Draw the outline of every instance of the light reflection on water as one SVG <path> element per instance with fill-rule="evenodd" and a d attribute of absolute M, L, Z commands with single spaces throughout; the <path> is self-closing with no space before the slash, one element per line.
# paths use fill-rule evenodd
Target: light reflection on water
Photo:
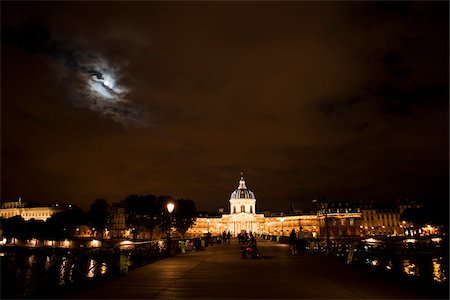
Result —
<path fill-rule="evenodd" d="M 96 268 L 95 260 L 93 259 L 91 259 L 88 267 L 87 276 L 89 278 L 93 278 L 95 274 L 95 266 Z"/>
<path fill-rule="evenodd" d="M 108 268 L 107 269 L 107 264 L 103 262 L 101 266 L 101 272 L 99 272 L 103 275 L 106 273 Z"/>
<path fill-rule="evenodd" d="M 68 280 L 71 282 L 75 281 L 73 279 L 73 273 L 75 266 L 75 264 L 71 264 L 69 275 L 69 276 Z"/>
<path fill-rule="evenodd" d="M 22 296 L 31 295 L 37 292 L 64 286 L 66 284 L 95 279 L 100 276 L 107 276 L 111 271 L 109 267 L 112 264 L 106 260 L 82 255 L 77 255 L 70 252 L 45 254 L 27 254 L 23 255 L 19 252 L 18 254 L 10 254 L 6 253 L 2 258 L 2 285 L 8 286 L 8 293 L 14 293 L 10 295 Z M 8 278 L 4 282 L 3 278 Z"/>
<path fill-rule="evenodd" d="M 58 283 L 59 285 L 63 285 L 65 282 L 65 277 L 67 261 L 67 257 L 65 256 L 62 257 L 62 262 L 61 262 L 59 275 L 58 279 Z"/>
<path fill-rule="evenodd" d="M 28 258 L 28 263 L 30 268 L 34 267 L 33 266 L 36 262 L 36 255 L 30 255 Z"/>
<path fill-rule="evenodd" d="M 408 275 L 414 276 L 418 276 L 419 274 L 417 265 L 410 260 L 408 259 L 404 259 L 403 262 L 403 272 Z"/>
<path fill-rule="evenodd" d="M 445 271 L 442 267 L 442 259 L 440 258 L 435 258 L 432 260 L 433 268 L 433 280 L 439 283 L 445 282 L 447 280 L 446 276 Z"/>
<path fill-rule="evenodd" d="M 50 256 L 47 255 L 45 260 L 44 267 L 45 271 L 48 271 L 51 265 Z"/>

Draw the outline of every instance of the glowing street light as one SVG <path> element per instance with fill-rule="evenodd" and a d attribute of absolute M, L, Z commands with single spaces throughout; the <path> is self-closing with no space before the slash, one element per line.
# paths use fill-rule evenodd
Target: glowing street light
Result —
<path fill-rule="evenodd" d="M 172 213 L 175 207 L 175 204 L 171 202 L 170 201 L 167 205 L 167 209 L 170 215 Z"/>
<path fill-rule="evenodd" d="M 167 210 L 169 214 L 169 226 L 168 230 L 167 247 L 167 255 L 171 256 L 171 226 L 172 222 L 171 215 L 174 210 L 175 206 L 175 204 L 171 202 L 167 203 Z"/>

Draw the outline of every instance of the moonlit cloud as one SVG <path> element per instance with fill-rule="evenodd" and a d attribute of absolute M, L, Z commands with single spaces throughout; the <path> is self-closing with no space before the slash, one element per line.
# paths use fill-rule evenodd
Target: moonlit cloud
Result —
<path fill-rule="evenodd" d="M 7 43 L 21 47 L 31 53 L 47 55 L 56 62 L 56 72 L 63 74 L 67 73 L 65 69 L 69 69 L 84 84 L 78 85 L 72 84 L 70 80 L 65 80 L 65 87 L 69 96 L 75 106 L 89 109 L 105 117 L 126 125 L 131 123 L 143 126 L 148 125 L 147 113 L 127 98 L 131 89 L 119 83 L 119 79 L 124 76 L 121 69 L 125 66 L 126 62 L 112 63 L 99 53 L 81 46 L 74 42 L 61 41 L 53 39 L 47 28 L 35 23 L 26 23 L 21 28 L 7 28 L 4 40 Z"/>

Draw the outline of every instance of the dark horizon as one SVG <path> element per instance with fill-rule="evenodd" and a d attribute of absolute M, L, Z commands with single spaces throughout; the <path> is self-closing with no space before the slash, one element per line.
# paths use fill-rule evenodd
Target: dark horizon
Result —
<path fill-rule="evenodd" d="M 309 207 L 313 199 L 388 202 L 406 198 L 435 206 L 437 211 L 448 210 L 449 190 L 449 54 L 448 2 L 410 2 L 306 3 L 302 2 L 190 3 L 74 3 L 70 2 L 52 3 L 2 2 L 1 181 L 2 203 L 22 197 L 23 201 L 47 203 L 70 202 L 85 208 L 97 197 L 116 203 L 130 194 L 168 195 L 195 200 L 198 210 L 214 211 L 228 207 L 229 198 L 243 172 L 249 189 L 255 192 L 258 210 L 284 211 L 293 203 L 297 207 Z"/>

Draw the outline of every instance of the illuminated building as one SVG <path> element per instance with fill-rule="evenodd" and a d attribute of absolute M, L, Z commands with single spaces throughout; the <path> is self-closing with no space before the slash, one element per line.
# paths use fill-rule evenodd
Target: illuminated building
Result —
<path fill-rule="evenodd" d="M 70 208 L 65 205 L 60 205 L 56 204 L 52 206 L 35 206 L 30 203 L 23 202 L 20 197 L 18 201 L 8 202 L 3 203 L 0 212 L 0 217 L 5 218 L 10 218 L 16 216 L 21 216 L 25 221 L 33 219 L 45 221 L 57 212 L 63 211 L 65 209 Z"/>
<path fill-rule="evenodd" d="M 129 237 L 130 233 L 126 224 L 126 215 L 125 208 L 123 207 L 113 206 L 110 213 L 110 222 L 111 226 L 110 230 L 110 234 L 112 238 L 123 237 Z"/>
<path fill-rule="evenodd" d="M 372 204 L 363 207 L 362 216 L 362 224 L 361 231 L 363 235 L 387 235 L 392 236 L 403 235 L 402 225 L 400 220 L 401 208 L 387 205 L 381 206 L 375 206 Z"/>
<path fill-rule="evenodd" d="M 288 236 L 293 229 L 297 232 L 302 231 L 305 237 L 316 237 L 324 235 L 324 226 L 321 226 L 326 217 L 322 214 L 308 214 L 286 215 L 282 214 L 266 216 L 256 213 L 256 197 L 254 193 L 247 188 L 244 178 L 240 177 L 238 188 L 232 192 L 229 200 L 230 206 L 230 214 L 223 214 L 219 217 L 201 217 L 197 218 L 196 223 L 188 230 L 187 235 L 194 236 L 202 235 L 209 232 L 214 235 L 218 235 L 224 231 L 229 232 L 234 236 L 243 231 L 259 234 L 281 235 Z M 347 211 L 337 212 L 330 212 L 328 217 L 333 225 L 333 220 L 340 220 L 335 226 L 331 225 L 330 236 L 355 235 L 359 235 L 359 228 L 361 212 L 352 209 L 349 211 L 347 206 Z M 338 229 L 335 234 L 335 229 Z"/>
<path fill-rule="evenodd" d="M 413 209 L 422 208 L 421 204 L 406 199 L 404 200 L 398 200 L 396 205 L 391 204 L 375 205 L 373 203 L 363 206 L 362 215 L 361 234 L 364 236 L 378 235 L 393 236 L 400 236 L 433 235 L 438 233 L 439 229 L 433 226 L 427 225 L 424 227 L 417 226 L 407 221 L 401 219 L 402 212 L 406 209 Z"/>
<path fill-rule="evenodd" d="M 361 207 L 354 203 L 347 201 L 339 201 L 327 202 L 325 201 L 320 203 L 317 215 L 319 226 L 323 236 L 327 235 L 330 237 L 353 236 L 360 236 L 361 220 Z"/>
<path fill-rule="evenodd" d="M 233 233 L 237 233 L 243 231 L 259 233 L 261 231 L 261 227 L 264 223 L 264 214 L 256 214 L 256 199 L 254 193 L 247 188 L 243 177 L 241 177 L 238 188 L 232 192 L 229 202 L 230 202 L 230 214 L 224 214 L 219 222 L 219 229 L 223 231 L 220 227 L 224 227 L 227 226 L 227 230 Z"/>

